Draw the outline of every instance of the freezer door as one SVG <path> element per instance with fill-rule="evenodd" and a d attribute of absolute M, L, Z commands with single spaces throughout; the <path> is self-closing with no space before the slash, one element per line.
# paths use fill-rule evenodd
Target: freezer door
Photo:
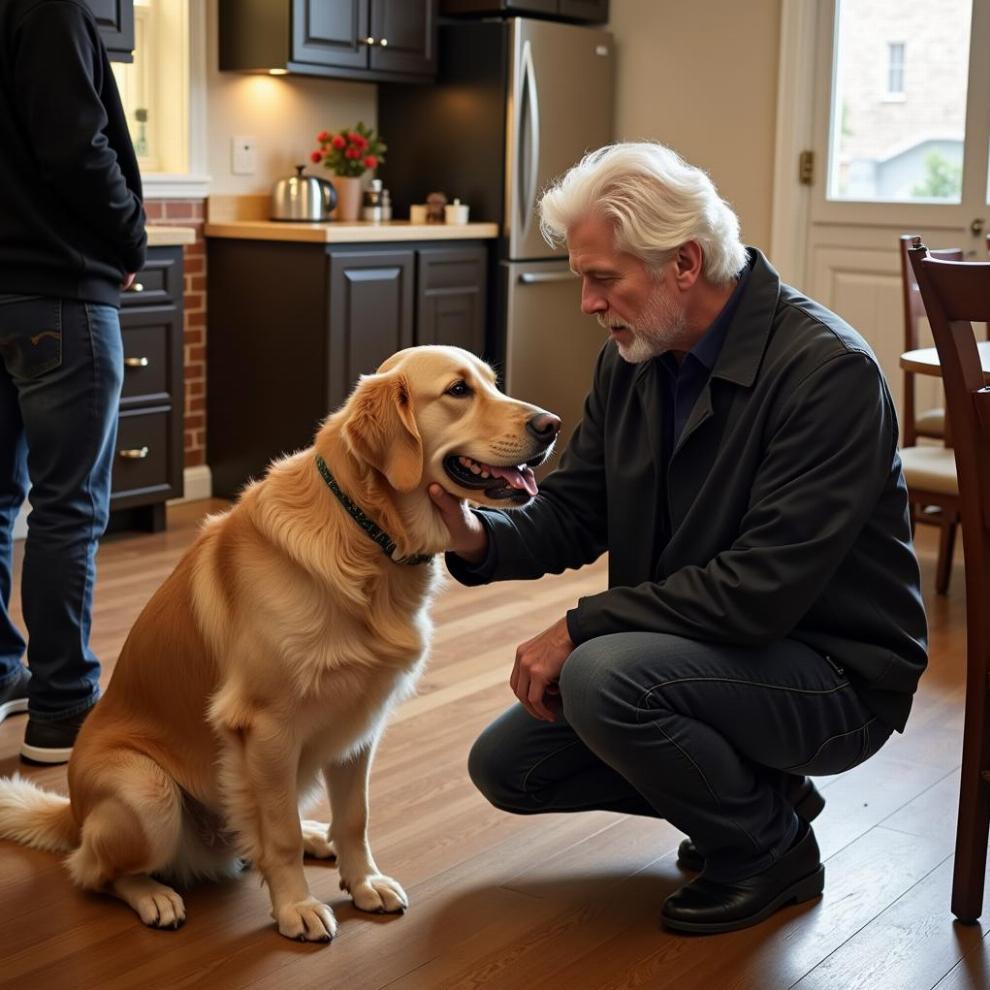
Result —
<path fill-rule="evenodd" d="M 531 402 L 561 417 L 562 427 L 554 458 L 536 473 L 541 478 L 557 464 L 561 452 L 582 415 L 584 399 L 591 386 L 596 359 L 607 334 L 594 319 L 580 312 L 580 281 L 569 269 L 566 261 L 525 263 L 502 263 L 501 271 L 507 303 L 507 327 L 505 365 L 505 388 L 508 395 Z"/>
<path fill-rule="evenodd" d="M 612 82 L 613 42 L 609 32 L 585 27 L 527 19 L 515 18 L 512 23 L 512 66 L 507 113 L 506 223 L 510 260 L 559 256 L 559 249 L 551 249 L 540 236 L 536 205 L 545 188 L 589 151 L 612 141 Z"/>

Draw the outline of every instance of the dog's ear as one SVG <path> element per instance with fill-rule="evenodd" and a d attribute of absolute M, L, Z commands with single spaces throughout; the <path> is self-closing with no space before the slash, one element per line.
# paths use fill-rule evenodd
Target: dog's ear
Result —
<path fill-rule="evenodd" d="M 423 452 L 422 441 L 414 418 L 411 394 L 407 379 L 397 371 L 363 376 L 349 401 L 349 412 L 344 427 L 344 434 L 353 453 L 384 475 L 391 486 L 399 491 L 406 492 L 413 490 L 420 482 L 423 470 Z"/>

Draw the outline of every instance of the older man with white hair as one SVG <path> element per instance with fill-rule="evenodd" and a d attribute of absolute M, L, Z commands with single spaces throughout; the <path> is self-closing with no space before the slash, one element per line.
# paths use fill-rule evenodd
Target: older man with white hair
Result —
<path fill-rule="evenodd" d="M 609 590 L 582 598 L 552 627 L 518 648 L 510 683 L 519 701 L 484 731 L 470 752 L 469 771 L 478 788 L 497 807 L 520 814 L 604 809 L 666 818 L 689 836 L 678 849 L 680 866 L 700 873 L 665 900 L 660 918 L 669 929 L 721 933 L 758 923 L 783 906 L 812 899 L 824 890 L 824 870 L 811 824 L 825 803 L 807 775 L 839 774 L 873 755 L 894 731 L 903 731 L 917 683 L 927 663 L 927 630 L 900 462 L 894 405 L 875 357 L 865 340 L 838 316 L 784 284 L 760 251 L 741 245 L 737 218 L 705 174 L 659 143 L 626 143 L 597 150 L 569 171 L 541 200 L 542 229 L 550 242 L 567 244 L 572 268 L 582 281 L 581 309 L 608 330 L 583 413 L 560 464 L 528 506 L 512 512 L 468 508 L 435 485 L 431 493 L 451 532 L 448 568 L 465 585 L 559 573 L 609 553 Z"/>

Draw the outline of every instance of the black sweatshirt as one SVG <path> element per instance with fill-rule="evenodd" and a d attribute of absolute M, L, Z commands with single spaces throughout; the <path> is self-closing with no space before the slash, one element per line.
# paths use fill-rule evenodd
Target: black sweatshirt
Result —
<path fill-rule="evenodd" d="M 91 11 L 79 0 L 0 0 L 0 293 L 35 294 L 119 305 L 120 285 L 126 273 L 138 271 L 145 263 L 146 239 L 140 175 L 110 63 Z"/>

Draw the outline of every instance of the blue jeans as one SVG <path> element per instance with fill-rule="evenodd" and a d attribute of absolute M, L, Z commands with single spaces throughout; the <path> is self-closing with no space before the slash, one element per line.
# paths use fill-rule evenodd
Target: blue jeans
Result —
<path fill-rule="evenodd" d="M 27 660 L 31 675 L 28 714 L 37 719 L 68 717 L 92 707 L 99 694 L 99 663 L 89 646 L 96 549 L 108 522 L 111 471 L 116 441 L 118 404 L 123 375 L 123 353 L 118 311 L 110 306 L 49 297 L 0 295 L 0 689 L 19 676 L 26 642 L 10 618 L 13 525 L 30 483 L 31 506 L 22 575 L 22 605 L 28 635 Z"/>
<path fill-rule="evenodd" d="M 567 812 L 595 809 L 663 817 L 690 836 L 706 860 L 706 876 L 726 883 L 767 870 L 797 837 L 798 820 L 784 796 L 790 775 L 835 774 L 855 766 L 877 751 L 891 733 L 862 703 L 840 667 L 801 643 L 786 639 L 761 648 L 699 642 L 670 635 L 633 632 L 600 637 L 577 646 L 563 666 L 554 724 L 538 720 L 517 704 L 486 728 L 470 752 L 468 770 L 476 786 L 495 806 L 514 813 Z"/>

